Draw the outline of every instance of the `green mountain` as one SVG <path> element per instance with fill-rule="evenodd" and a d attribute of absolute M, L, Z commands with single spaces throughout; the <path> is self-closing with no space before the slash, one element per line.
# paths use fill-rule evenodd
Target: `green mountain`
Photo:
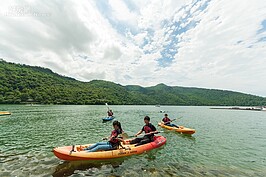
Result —
<path fill-rule="evenodd" d="M 266 105 L 266 98 L 242 93 L 229 91 L 208 89 L 195 88 L 177 87 L 179 86 L 172 87 L 162 84 L 151 87 L 143 87 L 135 85 L 122 86 L 122 85 L 111 82 L 99 80 L 94 80 L 90 82 L 82 82 L 68 77 L 62 76 L 48 69 L 40 67 L 10 63 L 0 59 L 0 104 L 7 104 L 33 103 L 50 104 L 102 104 L 106 103 L 113 104 L 129 104 L 152 105 L 158 104 L 165 105 L 211 105 L 222 106 L 226 105 L 235 106 L 243 106 Z"/>

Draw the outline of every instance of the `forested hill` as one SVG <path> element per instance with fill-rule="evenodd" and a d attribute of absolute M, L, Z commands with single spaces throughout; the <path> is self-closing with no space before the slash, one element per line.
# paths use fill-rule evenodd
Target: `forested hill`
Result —
<path fill-rule="evenodd" d="M 113 104 L 142 104 L 153 105 L 157 104 L 164 105 L 209 105 L 248 106 L 257 106 L 266 105 L 266 98 L 236 92 L 219 90 L 195 88 L 177 87 L 172 87 L 161 84 L 151 87 L 142 87 L 133 85 L 125 86 L 111 82 L 99 80 L 94 80 L 90 82 L 84 82 L 78 81 L 72 78 L 62 76 L 55 73 L 49 69 L 11 63 L 5 61 L 0 59 L 0 104 L 7 104 L 31 103 L 50 104 L 102 104 L 106 103 Z"/>

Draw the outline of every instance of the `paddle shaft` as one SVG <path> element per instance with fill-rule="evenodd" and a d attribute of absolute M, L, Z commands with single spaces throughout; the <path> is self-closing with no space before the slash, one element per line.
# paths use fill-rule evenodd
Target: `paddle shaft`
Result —
<path fill-rule="evenodd" d="M 148 133 L 143 136 L 148 135 L 155 134 L 162 133 L 162 131 L 158 131 L 154 133 Z M 141 135 L 142 134 L 135 136 L 136 135 L 128 136 L 131 138 L 136 137 Z"/>
<path fill-rule="evenodd" d="M 105 104 L 108 109 L 109 112 L 110 109 L 107 103 L 105 103 Z"/>
<path fill-rule="evenodd" d="M 166 122 L 163 124 L 168 123 L 169 123 L 176 120 L 183 118 L 183 116 L 181 116 L 181 117 L 173 119 L 169 122 Z"/>

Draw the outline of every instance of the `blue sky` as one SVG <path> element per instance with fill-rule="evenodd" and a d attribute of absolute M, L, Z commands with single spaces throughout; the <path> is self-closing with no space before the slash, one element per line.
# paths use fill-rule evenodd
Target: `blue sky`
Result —
<path fill-rule="evenodd" d="M 247 1 L 213 0 L 128 0 L 114 0 L 76 1 L 72 0 L 64 1 L 34 1 L 30 0 L 18 1 L 13 0 L 2 3 L 0 10 L 0 58 L 13 62 L 47 67 L 60 74 L 72 77 L 84 81 L 99 79 L 107 80 L 126 85 L 131 84 L 145 86 L 150 86 L 162 83 L 173 86 L 198 87 L 238 91 L 266 97 L 266 83 L 264 79 L 266 72 L 266 1 L 262 0 Z"/>

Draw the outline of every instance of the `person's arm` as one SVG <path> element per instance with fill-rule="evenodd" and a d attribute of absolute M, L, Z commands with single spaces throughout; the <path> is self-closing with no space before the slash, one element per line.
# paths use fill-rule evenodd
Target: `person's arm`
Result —
<path fill-rule="evenodd" d="M 162 122 L 164 125 L 168 123 L 168 122 L 163 121 L 166 119 L 164 118 L 163 117 Z"/>
<path fill-rule="evenodd" d="M 113 139 L 116 139 L 123 142 L 125 145 L 125 140 L 124 142 L 123 138 L 117 137 L 119 135 L 116 133 L 112 135 L 111 135 L 108 140 L 109 141 Z"/>
<path fill-rule="evenodd" d="M 163 124 L 167 124 L 173 121 L 175 119 L 171 120 L 169 117 L 168 120 L 168 121 Z"/>
<path fill-rule="evenodd" d="M 123 142 L 124 145 L 125 143 L 125 142 L 123 138 L 115 138 L 121 142 Z"/>
<path fill-rule="evenodd" d="M 170 122 L 168 121 L 169 122 L 164 122 L 164 125 Z"/>
<path fill-rule="evenodd" d="M 104 138 L 102 138 L 102 140 L 106 140 L 110 141 L 112 139 L 112 135 Z"/>
<path fill-rule="evenodd" d="M 135 133 L 135 137 L 136 137 L 142 133 L 143 131 L 144 130 L 140 130 L 136 135 Z"/>
<path fill-rule="evenodd" d="M 164 124 L 167 124 L 171 122 L 171 119 L 170 121 L 164 122 Z"/>
<path fill-rule="evenodd" d="M 115 133 L 112 132 L 108 140 L 109 141 L 118 136 L 117 132 L 115 130 Z"/>
<path fill-rule="evenodd" d="M 110 136 L 108 140 L 109 141 L 111 141 L 114 137 L 115 136 Z"/>

